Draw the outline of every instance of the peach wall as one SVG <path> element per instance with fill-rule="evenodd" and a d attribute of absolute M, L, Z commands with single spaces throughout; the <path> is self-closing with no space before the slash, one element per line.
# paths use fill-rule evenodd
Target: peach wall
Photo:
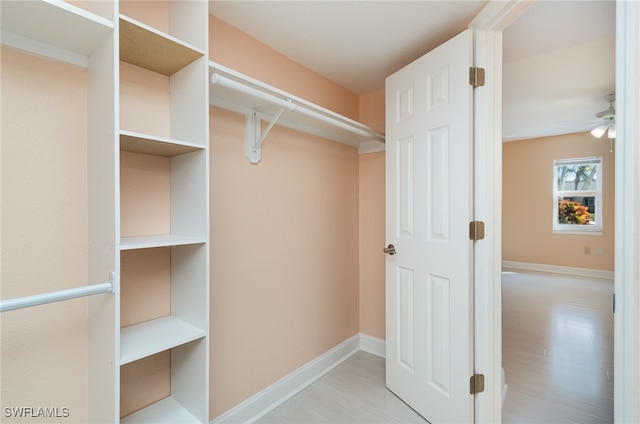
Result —
<path fill-rule="evenodd" d="M 561 136 L 509 142 L 503 144 L 503 260 L 603 270 L 613 270 L 614 264 L 614 154 L 610 152 L 609 140 L 603 139 L 596 139 L 588 133 L 580 133 Z M 603 160 L 603 235 L 552 234 L 553 192 L 553 160 L 571 158 L 601 156 Z M 590 247 L 591 253 L 585 255 L 583 247 Z M 598 255 L 598 249 L 602 249 L 603 255 Z"/>
<path fill-rule="evenodd" d="M 170 14 L 169 10 L 170 6 L 168 0 L 120 0 L 119 5 L 119 12 L 122 14 L 139 21 L 151 27 L 166 33 L 170 33 Z"/>
<path fill-rule="evenodd" d="M 359 122 L 360 122 L 374 129 L 384 133 L 385 131 L 385 89 L 363 95 L 359 97 Z"/>
<path fill-rule="evenodd" d="M 165 397 L 169 396 L 171 392 L 170 382 L 171 358 L 171 352 L 167 350 L 145 358 L 125 365 L 120 368 L 120 416 L 123 417 L 132 413 Z"/>
<path fill-rule="evenodd" d="M 169 77 L 120 61 L 120 127 L 124 130 L 166 137 L 170 137 L 170 82 Z"/>
<path fill-rule="evenodd" d="M 1 55 L 2 111 L 1 116 L 2 159 L 1 284 L 1 298 L 6 299 L 83 286 L 88 283 L 86 151 L 86 70 L 26 54 L 2 46 Z M 87 299 L 75 300 L 1 313 L 1 401 L 3 422 L 11 421 L 4 416 L 4 407 L 49 407 L 68 408 L 69 417 L 59 418 L 55 422 L 86 423 L 87 345 Z M 32 417 L 14 422 L 34 422 Z"/>
<path fill-rule="evenodd" d="M 123 251 L 121 255 L 120 297 L 121 301 L 120 310 L 121 328 L 169 315 L 171 314 L 171 248 L 160 248 Z M 170 350 L 129 363 L 120 368 L 120 418 L 147 406 L 169 395 L 171 384 Z"/>
<path fill-rule="evenodd" d="M 87 0 L 62 0 L 67 3 L 103 17 L 112 21 L 113 17 L 113 5 L 108 2 L 103 1 Z"/>
<path fill-rule="evenodd" d="M 263 144 L 262 161 L 256 165 L 249 164 L 244 154 L 244 116 L 212 107 L 210 117 L 211 145 L 211 388 L 210 392 L 211 418 L 218 416 L 358 332 L 358 154 L 354 148 L 281 127 L 275 126 Z"/>
<path fill-rule="evenodd" d="M 123 237 L 169 234 L 171 230 L 170 216 L 171 186 L 171 158 L 127 152 L 120 152 L 120 167 L 121 235 Z"/>
<path fill-rule="evenodd" d="M 360 302 L 359 312 L 360 332 L 381 339 L 385 339 L 385 256 L 382 250 L 385 245 L 385 156 L 384 152 L 359 155 L 359 205 L 360 209 L 359 218 L 359 258 L 360 280 L 359 284 Z"/>
<path fill-rule="evenodd" d="M 128 152 L 120 152 L 120 191 L 121 237 L 146 235 L 171 233 L 171 159 L 166 157 Z M 170 293 L 171 287 L 171 248 L 123 251 L 121 255 L 121 308 L 120 312 L 121 328 L 168 315 L 171 311 Z M 127 130 L 169 136 L 169 115 L 168 78 L 121 62 L 121 125 Z M 170 356 L 169 351 L 139 360 L 120 368 L 120 416 L 125 416 L 167 396 L 170 392 Z"/>
<path fill-rule="evenodd" d="M 359 287 L 360 314 L 359 319 L 361 333 L 385 340 L 385 256 L 381 250 L 385 245 L 385 152 L 359 155 L 359 248 L 360 252 L 359 261 L 360 276 Z M 376 92 L 361 96 L 359 102 L 359 121 L 383 133 L 385 129 L 385 91 L 381 90 Z"/>
<path fill-rule="evenodd" d="M 211 240 L 212 295 L 211 300 L 211 419 L 216 417 L 359 331 L 384 338 L 384 257 L 379 254 L 384 238 L 384 153 L 359 156 L 354 148 L 276 126 L 265 141 L 262 163 L 251 166 L 244 156 L 244 117 L 218 109 L 211 109 Z M 380 130 L 384 130 L 384 90 L 360 98 L 328 80 L 314 73 L 215 17 L 210 17 L 210 58 L 214 61 Z"/>
<path fill-rule="evenodd" d="M 321 106 L 355 120 L 358 120 L 358 97 L 344 88 L 302 66 L 234 27 L 214 16 L 210 15 L 209 24 L 210 37 L 209 41 L 210 59 L 218 63 Z"/>
<path fill-rule="evenodd" d="M 123 251 L 121 255 L 121 274 L 120 289 L 121 301 L 120 321 L 121 328 L 166 316 L 171 315 L 171 265 L 171 248 L 155 248 L 153 249 L 146 249 Z"/>

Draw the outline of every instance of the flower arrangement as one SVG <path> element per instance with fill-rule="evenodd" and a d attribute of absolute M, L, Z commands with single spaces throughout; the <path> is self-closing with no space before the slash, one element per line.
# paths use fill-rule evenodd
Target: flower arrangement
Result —
<path fill-rule="evenodd" d="M 561 200 L 559 203 L 558 219 L 560 224 L 569 224 L 588 225 L 591 220 L 591 216 L 586 206 L 580 204 L 579 202 L 566 200 Z"/>

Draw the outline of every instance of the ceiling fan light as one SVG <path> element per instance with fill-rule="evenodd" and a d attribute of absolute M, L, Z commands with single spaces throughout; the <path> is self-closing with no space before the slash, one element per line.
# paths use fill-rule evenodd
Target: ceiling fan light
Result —
<path fill-rule="evenodd" d="M 616 129 L 614 125 L 611 125 L 608 130 L 608 138 L 611 139 L 612 139 L 616 137 Z"/>
<path fill-rule="evenodd" d="M 604 125 L 600 125 L 592 130 L 591 133 L 594 137 L 599 138 L 601 138 L 607 130 L 608 128 L 608 126 Z M 614 132 L 615 134 L 615 129 Z"/>

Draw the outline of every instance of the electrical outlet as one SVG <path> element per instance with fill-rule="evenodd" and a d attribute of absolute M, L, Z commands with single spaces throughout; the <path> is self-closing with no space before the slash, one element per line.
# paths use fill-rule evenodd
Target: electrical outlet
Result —
<path fill-rule="evenodd" d="M 596 251 L 596 254 L 600 256 L 603 256 L 604 254 L 604 248 L 602 247 L 598 247 Z"/>
<path fill-rule="evenodd" d="M 591 254 L 591 247 L 589 246 L 584 246 L 584 252 L 582 253 L 587 254 Z"/>

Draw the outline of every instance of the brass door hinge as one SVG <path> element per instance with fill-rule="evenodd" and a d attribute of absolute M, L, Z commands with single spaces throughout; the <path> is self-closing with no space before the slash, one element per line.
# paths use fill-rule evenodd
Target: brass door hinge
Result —
<path fill-rule="evenodd" d="M 485 376 L 482 374 L 475 374 L 471 376 L 470 381 L 470 391 L 471 395 L 483 392 L 485 387 Z"/>
<path fill-rule="evenodd" d="M 477 67 L 469 67 L 469 82 L 472 87 L 481 87 L 485 85 L 485 69 Z"/>
<path fill-rule="evenodd" d="M 484 239 L 485 233 L 485 229 L 484 222 L 480 221 L 471 221 L 469 224 L 469 237 L 471 241 L 476 241 Z"/>

